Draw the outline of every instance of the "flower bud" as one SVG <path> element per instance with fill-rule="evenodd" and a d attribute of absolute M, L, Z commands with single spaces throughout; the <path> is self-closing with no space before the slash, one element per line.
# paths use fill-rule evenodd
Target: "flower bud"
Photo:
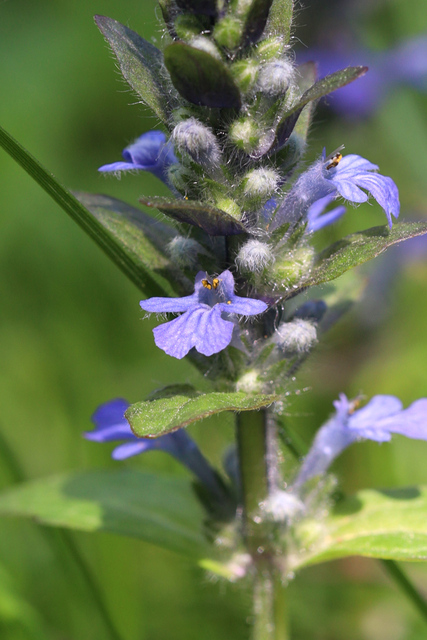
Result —
<path fill-rule="evenodd" d="M 190 45 L 195 48 L 205 52 L 209 54 L 213 57 L 219 60 L 223 60 L 220 52 L 213 42 L 208 38 L 201 35 L 194 38 L 190 40 Z"/>
<path fill-rule="evenodd" d="M 262 198 L 268 198 L 275 192 L 278 187 L 280 178 L 279 173 L 272 169 L 261 168 L 257 169 L 254 169 L 247 173 L 242 181 L 244 194 L 251 198 L 259 197 Z"/>
<path fill-rule="evenodd" d="M 284 43 L 282 38 L 275 36 L 273 36 L 262 41 L 257 44 L 256 49 L 256 55 L 262 62 L 266 62 L 269 60 L 276 59 L 283 53 L 284 47 Z"/>
<path fill-rule="evenodd" d="M 181 40 L 185 41 L 189 41 L 196 36 L 200 34 L 203 30 L 203 26 L 199 16 L 192 14 L 181 14 L 177 15 L 174 21 L 174 28 L 176 33 Z"/>
<path fill-rule="evenodd" d="M 281 258 L 277 259 L 273 267 L 271 276 L 279 286 L 289 288 L 299 283 L 302 277 L 308 273 L 312 267 L 315 253 L 313 248 L 309 246 L 301 246 L 289 252 Z"/>
<path fill-rule="evenodd" d="M 218 167 L 221 160 L 221 153 L 217 139 L 211 130 L 195 118 L 192 117 L 179 123 L 174 129 L 172 133 L 172 138 L 178 149 L 182 152 L 188 153 L 192 159 L 206 169 Z"/>
<path fill-rule="evenodd" d="M 252 239 L 245 243 L 241 248 L 236 258 L 236 262 L 240 271 L 244 272 L 259 273 L 263 271 L 266 267 L 274 261 L 274 256 L 272 251 L 267 244 L 257 240 Z"/>
<path fill-rule="evenodd" d="M 229 50 L 235 49 L 239 46 L 242 34 L 242 23 L 237 17 L 230 15 L 226 16 L 216 24 L 213 32 L 213 36 L 218 45 Z"/>
<path fill-rule="evenodd" d="M 229 139 L 236 147 L 249 154 L 257 147 L 262 133 L 253 119 L 249 117 L 243 117 L 233 123 L 230 128 L 228 135 Z"/>
<path fill-rule="evenodd" d="M 172 260 L 179 268 L 196 268 L 198 255 L 202 253 L 206 253 L 205 249 L 195 240 L 190 238 L 186 238 L 182 236 L 176 236 L 167 245 L 166 249 Z"/>
<path fill-rule="evenodd" d="M 226 196 L 222 194 L 218 194 L 215 198 L 215 206 L 235 218 L 240 220 L 242 216 L 241 210 L 237 203 L 233 199 Z"/>
<path fill-rule="evenodd" d="M 268 62 L 261 67 L 258 79 L 258 87 L 267 97 L 274 98 L 285 94 L 289 86 L 294 74 L 294 68 L 291 62 L 285 59 Z"/>
<path fill-rule="evenodd" d="M 279 326 L 274 335 L 274 341 L 283 352 L 290 353 L 297 353 L 299 354 L 306 353 L 317 343 L 317 333 L 315 325 L 307 320 L 297 318 L 289 322 L 284 323 Z"/>
<path fill-rule="evenodd" d="M 241 91 L 245 93 L 249 91 L 255 84 L 258 74 L 259 66 L 255 60 L 247 59 L 243 60 L 240 60 L 234 63 L 230 68 L 232 74 Z"/>

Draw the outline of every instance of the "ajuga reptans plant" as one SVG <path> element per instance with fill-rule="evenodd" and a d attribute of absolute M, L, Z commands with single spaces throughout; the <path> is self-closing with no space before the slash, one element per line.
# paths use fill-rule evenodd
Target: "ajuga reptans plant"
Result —
<path fill-rule="evenodd" d="M 366 66 L 349 67 L 316 81 L 316 62 L 296 65 L 290 41 L 292 18 L 292 0 L 159 0 L 165 28 L 162 51 L 110 17 L 97 16 L 95 21 L 116 55 L 123 76 L 160 122 L 157 130 L 144 133 L 123 150 L 123 160 L 101 166 L 99 172 L 150 171 L 170 189 L 170 197 L 141 198 L 140 203 L 164 215 L 152 218 L 140 209 L 107 196 L 76 194 L 80 204 L 68 194 L 65 207 L 145 293 L 139 305 L 148 314 L 159 314 L 159 323 L 153 331 L 155 344 L 171 358 L 188 358 L 212 386 L 206 393 L 184 383 L 168 386 L 133 404 L 119 398 L 100 406 L 92 418 L 96 428 L 83 435 L 94 442 L 119 441 L 112 455 L 117 461 L 155 449 L 171 454 L 193 474 L 184 498 L 190 504 L 197 500 L 203 507 L 203 522 L 189 516 L 184 526 L 165 530 L 161 520 L 146 526 L 147 494 L 142 480 L 137 500 L 144 505 L 133 526 L 139 536 L 189 555 L 204 567 L 223 578 L 254 586 L 253 639 L 288 639 L 285 602 L 288 577 L 304 565 L 352 554 L 371 555 L 388 559 L 421 558 L 419 547 L 407 543 L 409 534 L 420 534 L 416 518 L 399 519 L 407 505 L 402 497 L 372 492 L 358 498 L 367 522 L 372 509 L 385 516 L 371 519 L 368 531 L 357 511 L 346 510 L 346 499 L 341 496 L 338 511 L 333 509 L 338 493 L 328 467 L 346 447 L 360 440 L 388 441 L 393 433 L 427 440 L 427 399 L 418 400 L 405 410 L 395 396 L 377 395 L 364 406 L 362 398 L 350 400 L 342 393 L 330 420 L 320 428 L 308 453 L 297 450 L 288 437 L 286 443 L 297 459 L 296 467 L 283 468 L 278 436 L 283 432 L 287 398 L 297 371 L 326 331 L 348 307 L 347 293 L 338 286 L 333 296 L 311 295 L 311 287 L 333 280 L 400 241 L 427 232 L 426 224 L 397 222 L 400 206 L 397 186 L 392 178 L 381 174 L 377 165 L 352 150 L 320 148 L 312 165 L 302 164 L 312 117 L 317 100 L 367 73 Z M 226 453 L 222 470 L 215 470 L 184 430 L 189 424 L 226 411 L 235 413 L 236 443 Z M 319 252 L 315 247 L 315 234 L 344 216 L 346 203 L 360 205 L 372 198 L 384 211 L 386 224 L 351 235 Z M 181 519 L 174 508 L 178 490 L 172 481 L 152 477 L 150 488 L 163 491 L 166 520 Z M 130 535 L 125 514 L 114 529 Z M 122 502 L 136 500 L 120 486 Z M 421 509 L 427 514 L 427 496 L 421 492 Z M 357 208 L 346 214 L 357 217 Z"/>

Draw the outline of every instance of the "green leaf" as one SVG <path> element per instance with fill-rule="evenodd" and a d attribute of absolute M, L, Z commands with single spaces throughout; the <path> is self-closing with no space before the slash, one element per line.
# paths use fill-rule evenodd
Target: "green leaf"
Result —
<path fill-rule="evenodd" d="M 112 232 L 86 208 L 82 205 L 74 195 L 58 182 L 54 176 L 41 166 L 39 162 L 30 154 L 13 138 L 5 130 L 0 127 L 0 145 L 48 194 L 103 250 L 134 284 L 144 292 L 151 295 L 168 295 L 170 289 L 165 280 L 159 281 L 158 278 L 149 273 L 140 260 L 138 260 L 133 249 L 125 242 L 116 238 Z"/>
<path fill-rule="evenodd" d="M 119 63 L 121 71 L 125 79 L 138 94 L 146 105 L 151 108 L 162 122 L 167 122 L 171 112 L 176 105 L 176 100 L 171 86 L 165 72 L 162 53 L 153 45 L 145 40 L 129 28 L 108 17 L 97 15 L 95 21 L 98 27 L 110 45 Z"/>
<path fill-rule="evenodd" d="M 197 14 L 211 16 L 215 16 L 217 12 L 216 1 L 214 0 L 176 0 L 177 6 L 185 11 Z"/>
<path fill-rule="evenodd" d="M 293 0 L 273 0 L 273 2 L 269 14 L 266 31 L 270 36 L 278 35 L 283 37 L 285 44 L 289 44 L 292 23 L 293 5 Z"/>
<path fill-rule="evenodd" d="M 304 545 L 309 544 L 310 550 L 293 559 L 294 568 L 352 555 L 399 560 L 427 560 L 427 486 L 410 488 L 389 490 L 364 490 L 339 502 L 327 518 L 320 523 L 313 521 L 303 521 L 297 534 Z"/>
<path fill-rule="evenodd" d="M 362 76 L 367 72 L 368 68 L 361 66 L 347 68 L 333 73 L 318 81 L 307 90 L 303 94 L 299 100 L 289 109 L 282 113 L 276 128 L 276 132 L 275 139 L 272 145 L 273 149 L 279 148 L 285 143 L 293 129 L 293 124 L 290 132 L 290 122 L 296 121 L 303 108 L 310 102 L 318 100 L 339 88 L 352 82 Z"/>
<path fill-rule="evenodd" d="M 337 278 L 347 271 L 374 258 L 379 255 L 392 245 L 411 238 L 427 233 L 427 222 L 404 222 L 393 225 L 391 230 L 386 226 L 375 227 L 352 234 L 333 244 L 317 256 L 313 269 L 307 279 L 300 283 L 301 288 L 327 282 Z"/>
<path fill-rule="evenodd" d="M 148 542 L 196 559 L 209 555 L 209 546 L 202 533 L 203 522 L 205 515 L 192 490 L 190 480 L 185 478 L 161 476 L 148 473 L 122 469 L 118 471 L 99 470 L 87 472 L 76 472 L 26 483 L 0 494 L 0 515 L 34 518 L 42 524 L 91 532 L 108 532 L 142 539 Z"/>
<path fill-rule="evenodd" d="M 149 199 L 141 197 L 140 202 L 148 207 L 157 209 L 166 215 L 171 217 L 178 221 L 196 226 L 200 228 L 208 234 L 214 236 L 225 236 L 248 233 L 243 223 L 233 217 L 229 214 L 208 204 L 187 200 L 174 200 L 158 197 L 154 197 Z"/>
<path fill-rule="evenodd" d="M 177 395 L 140 402 L 131 405 L 125 414 L 135 435 L 140 437 L 153 438 L 169 433 L 210 416 L 226 411 L 244 411 L 260 409 L 269 405 L 279 398 L 274 395 L 249 395 L 243 392 L 221 392 L 201 393 L 190 387 L 183 387 Z"/>
<path fill-rule="evenodd" d="M 242 41 L 244 46 L 248 46 L 257 42 L 262 35 L 267 22 L 272 1 L 273 0 L 253 0 L 246 15 L 242 36 Z"/>
<path fill-rule="evenodd" d="M 183 277 L 176 265 L 169 258 L 163 249 L 176 234 L 172 228 L 150 217 L 142 211 L 114 198 L 104 195 L 75 192 L 76 197 L 114 237 L 119 245 L 123 247 L 145 278 L 144 292 L 148 295 L 158 295 L 159 287 L 168 295 L 175 293 L 188 293 L 192 288 L 192 283 Z M 153 288 L 152 282 L 156 283 Z"/>
<path fill-rule="evenodd" d="M 317 75 L 317 67 L 315 63 L 311 62 L 307 62 L 297 67 L 297 72 L 299 76 L 298 85 L 302 92 L 307 91 L 315 83 Z M 300 136 L 303 140 L 307 139 L 312 116 L 314 111 L 315 102 L 311 101 L 303 108 L 298 118 L 293 131 Z"/>
<path fill-rule="evenodd" d="M 259 158 L 266 154 L 280 150 L 286 143 L 293 131 L 304 107 L 337 89 L 357 79 L 366 73 L 368 67 L 349 67 L 343 70 L 335 72 L 316 82 L 302 93 L 301 97 L 290 108 L 287 106 L 288 100 L 287 95 L 283 100 L 283 105 L 274 105 L 274 110 L 277 114 L 269 132 L 262 139 L 258 149 L 251 154 L 252 157 Z M 306 82 L 315 71 L 315 67 L 312 62 L 302 66 L 302 70 L 304 75 L 300 77 L 301 89 L 304 89 Z M 309 123 L 306 123 L 305 127 L 306 129 Z M 304 124 L 301 128 L 304 130 Z"/>
<path fill-rule="evenodd" d="M 166 47 L 164 54 L 164 60 L 173 84 L 179 93 L 187 100 L 193 104 L 216 108 L 240 108 L 241 104 L 240 92 L 227 66 L 221 61 L 206 52 L 181 42 L 177 42 Z"/>

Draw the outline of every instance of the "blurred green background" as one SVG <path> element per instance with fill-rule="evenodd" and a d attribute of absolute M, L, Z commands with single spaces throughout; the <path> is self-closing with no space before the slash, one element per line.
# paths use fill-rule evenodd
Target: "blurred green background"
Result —
<path fill-rule="evenodd" d="M 111 447 L 83 441 L 81 432 L 90 428 L 90 416 L 99 403 L 120 395 L 134 402 L 162 384 L 198 380 L 189 363 L 175 361 L 153 347 L 151 320 L 143 320 L 138 303 L 140 294 L 81 231 L 7 155 L 0 151 L 0 302 L 0 425 L 3 436 L 0 476 L 2 488 L 15 481 L 12 453 L 28 479 L 68 470 L 125 465 L 179 474 L 187 473 L 160 452 L 119 464 L 110 460 Z M 107 193 L 136 204 L 138 196 L 166 192 L 152 175 L 123 176 L 121 182 L 98 175 L 97 166 L 119 159 L 122 148 L 139 134 L 159 124 L 135 99 L 117 72 L 112 56 L 92 20 L 94 13 L 110 15 L 159 45 L 162 38 L 154 0 L 115 2 L 111 0 L 18 0 L 0 3 L 1 88 L 0 122 L 69 188 Z M 146 544 L 109 535 L 80 534 L 72 536 L 99 583 L 122 640 L 242 640 L 248 636 L 250 597 L 236 586 L 213 581 L 181 558 Z M 306 442 L 329 413 L 337 393 L 396 393 L 406 404 L 427 394 L 427 256 L 396 274 L 382 326 L 366 322 L 360 313 L 352 312 L 328 334 L 294 386 L 287 410 L 289 423 Z M 97 640 L 109 636 L 71 557 L 65 564 L 52 537 L 37 526 L 20 521 L 0 521 L 0 637 L 5 640 Z M 294 640 L 420 640 L 427 637 L 427 627 L 376 562 L 357 558 L 305 570 L 290 585 Z M 387 98 L 380 111 L 363 121 L 348 123 L 321 109 L 312 129 L 310 157 L 317 155 L 325 144 L 330 151 L 344 142 L 348 153 L 357 153 L 380 165 L 383 174 L 392 176 L 400 187 L 403 217 L 427 217 L 426 163 L 427 153 L 427 96 L 404 86 Z M 313 26 L 337 27 L 343 18 L 363 43 L 379 50 L 427 30 L 427 0 L 359 2 L 316 2 L 298 7 L 296 36 L 309 46 L 314 43 Z M 346 491 L 368 486 L 395 486 L 427 482 L 427 444 L 395 438 L 392 444 L 365 443 L 347 450 L 335 467 Z M 209 458 L 217 465 L 232 436 L 232 422 L 210 419 L 189 429 Z M 358 229 L 385 223 L 379 208 L 366 206 L 354 211 L 351 206 L 344 220 L 328 235 L 329 240 Z M 404 567 L 427 597 L 427 568 L 413 563 Z"/>

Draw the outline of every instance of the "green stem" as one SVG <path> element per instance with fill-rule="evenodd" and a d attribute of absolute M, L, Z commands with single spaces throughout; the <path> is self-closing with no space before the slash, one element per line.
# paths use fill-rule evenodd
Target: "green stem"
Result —
<path fill-rule="evenodd" d="M 427 623 L 427 604 L 425 600 L 416 589 L 402 570 L 397 563 L 391 560 L 383 559 L 380 561 L 389 574 L 395 581 L 412 602 Z"/>
<path fill-rule="evenodd" d="M 252 636 L 252 640 L 289 640 L 286 612 L 287 608 L 285 587 L 281 581 L 279 572 L 275 565 L 276 552 L 271 543 L 272 536 L 271 523 L 263 518 L 262 505 L 277 485 L 277 445 L 275 424 L 270 418 L 267 410 L 260 411 L 243 412 L 237 416 L 237 437 L 243 501 L 243 529 L 247 548 L 253 559 L 254 579 L 254 622 Z"/>
<path fill-rule="evenodd" d="M 69 532 L 62 530 L 52 531 L 43 527 L 41 529 L 42 534 L 54 550 L 59 560 L 64 564 L 64 547 L 73 560 L 83 578 L 94 603 L 109 632 L 110 640 L 122 640 L 105 605 L 100 589 L 92 575 L 90 569 L 75 543 Z M 0 430 L 0 450 L 4 464 L 14 482 L 21 483 L 26 480 L 24 472 L 16 456 Z"/>
<path fill-rule="evenodd" d="M 254 640 L 289 640 L 287 614 L 287 601 L 286 586 L 282 584 L 278 575 L 272 572 L 266 571 L 257 573 L 254 597 L 254 603 L 255 619 L 252 638 Z"/>

